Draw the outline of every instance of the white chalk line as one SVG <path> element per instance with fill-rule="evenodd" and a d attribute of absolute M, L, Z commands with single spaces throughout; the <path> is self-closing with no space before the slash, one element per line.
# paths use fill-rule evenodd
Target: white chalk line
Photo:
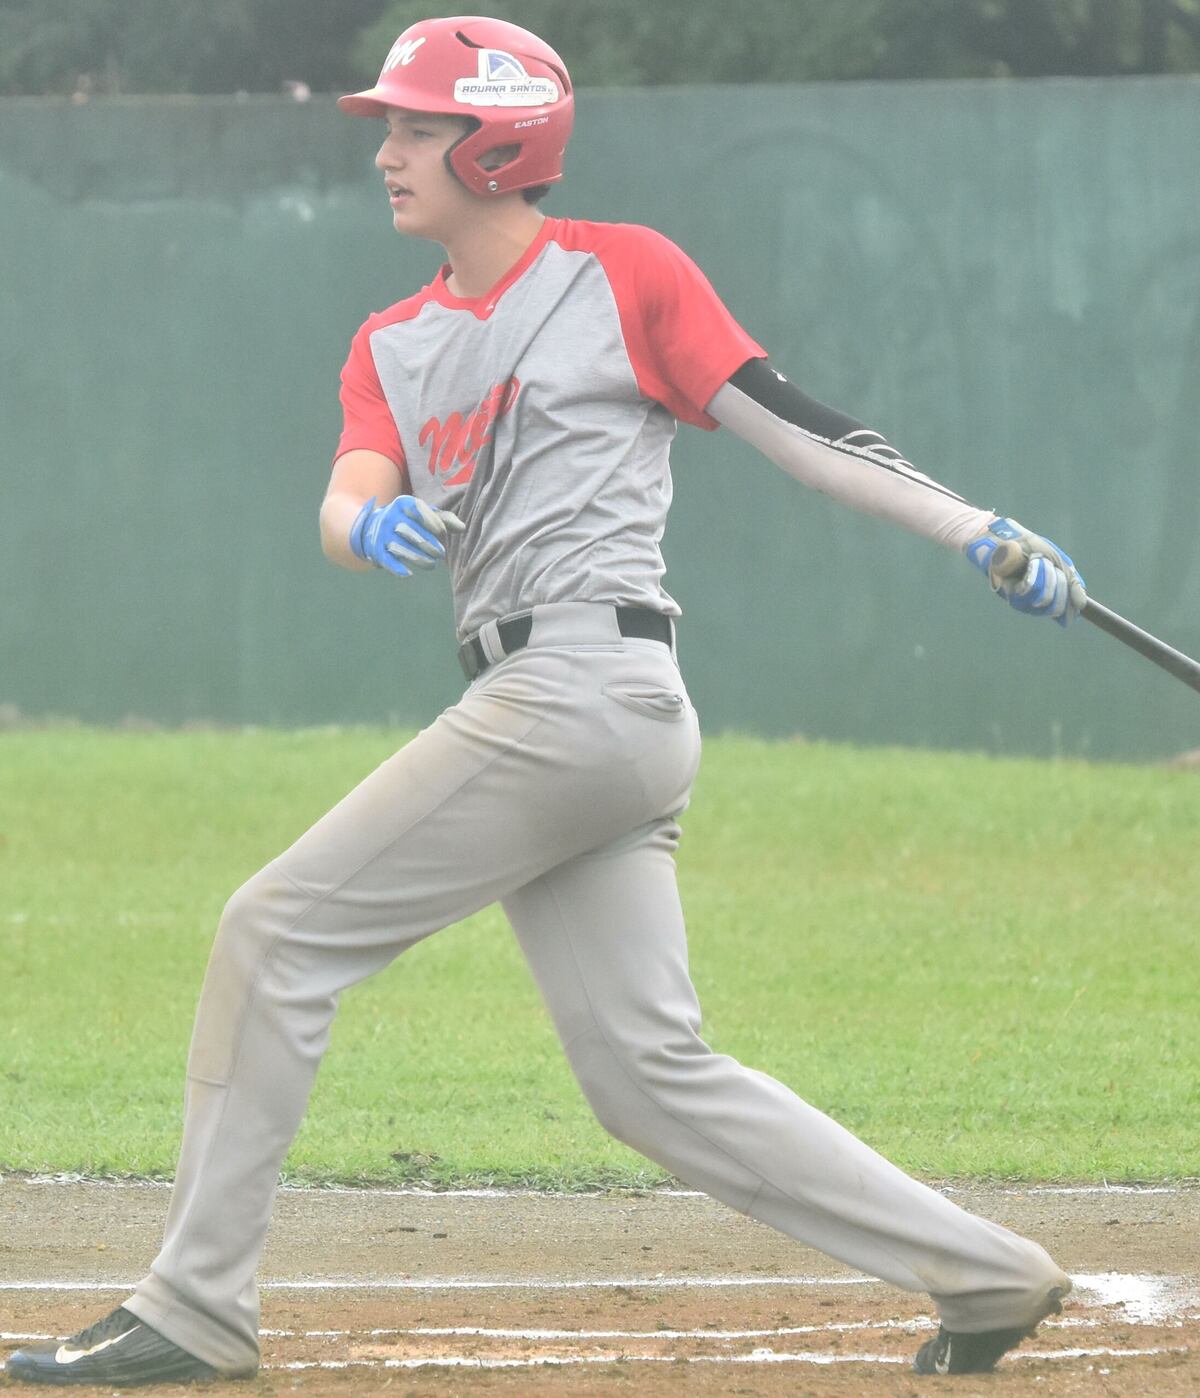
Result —
<path fill-rule="evenodd" d="M 422 1186 L 381 1187 L 369 1186 L 309 1186 L 284 1183 L 279 1188 L 281 1193 L 311 1196 L 339 1196 L 506 1199 L 519 1198 L 566 1201 L 583 1198 L 662 1198 L 703 1199 L 709 1197 L 700 1191 L 654 1186 L 619 1186 L 573 1191 L 553 1191 L 522 1187 L 485 1187 L 444 1189 Z M 1188 1180 L 1178 1185 L 1109 1184 L 1065 1185 L 1035 1184 L 998 1188 L 994 1192 L 1004 1196 L 1048 1195 L 1178 1195 L 1195 1191 L 1200 1181 Z M 85 1175 L 63 1173 L 22 1177 L 17 1182 L 37 1186 L 89 1185 L 101 1188 L 169 1190 L 173 1187 L 173 1181 L 89 1177 Z M 931 1183 L 931 1187 L 944 1194 L 971 1193 L 970 1189 L 957 1185 Z"/>
<path fill-rule="evenodd" d="M 276 1338 L 336 1338 L 425 1337 L 468 1337 L 534 1340 L 565 1339 L 711 1339 L 718 1340 L 764 1338 L 805 1334 L 840 1333 L 875 1330 L 896 1330 L 908 1333 L 937 1329 L 938 1323 L 934 1317 L 924 1315 L 902 1320 L 838 1322 L 759 1329 L 719 1330 L 706 1327 L 692 1330 L 657 1329 L 646 1331 L 613 1329 L 607 1330 L 488 1327 L 425 1327 L 322 1330 L 262 1329 L 259 1335 Z M 1109 1318 L 1081 1317 L 1041 1321 L 1039 1329 L 1090 1329 L 1113 1323 Z M 1160 1324 L 1157 1328 L 1182 1328 L 1184 1321 L 1200 1317 L 1184 1317 Z M 48 1336 L 25 1336 L 20 1338 L 52 1338 Z"/>
<path fill-rule="evenodd" d="M 745 1354 L 676 1356 L 647 1354 L 632 1354 L 622 1351 L 589 1355 L 552 1355 L 489 1359 L 475 1356 L 440 1356 L 350 1360 L 291 1361 L 263 1365 L 266 1370 L 293 1371 L 312 1370 L 458 1368 L 489 1369 L 515 1369 L 623 1363 L 706 1364 L 806 1364 L 821 1366 L 850 1363 L 911 1366 L 911 1357 L 863 1353 L 834 1354 L 821 1352 L 779 1352 L 767 1349 L 757 1349 Z M 1135 1358 L 1189 1352 L 1188 1346 L 1119 1349 L 1108 1347 L 1081 1348 L 1053 1351 L 1016 1351 L 1005 1359 L 1053 1361 L 1084 1358 Z"/>
<path fill-rule="evenodd" d="M 552 1355 L 489 1359 L 476 1356 L 457 1355 L 359 1360 L 286 1361 L 260 1366 L 267 1371 L 413 1370 L 427 1368 L 465 1368 L 485 1370 L 580 1366 L 618 1363 L 717 1364 L 808 1364 L 822 1366 L 850 1363 L 910 1366 L 912 1357 L 863 1353 L 835 1354 L 819 1352 L 779 1352 L 767 1349 L 757 1349 L 746 1354 L 676 1356 L 633 1354 L 621 1351 L 591 1355 Z M 1066 1350 L 1015 1352 L 1008 1359 L 1054 1361 L 1083 1358 L 1135 1358 L 1189 1352 L 1188 1346 L 1118 1349 L 1109 1347 L 1079 1348 Z"/>
<path fill-rule="evenodd" d="M 722 1340 L 782 1337 L 804 1334 L 836 1333 L 869 1330 L 899 1330 L 909 1332 L 936 1328 L 937 1322 L 925 1315 L 911 1320 L 888 1320 L 869 1322 L 828 1322 L 823 1324 L 759 1329 L 721 1330 L 705 1328 L 686 1330 L 657 1329 L 645 1331 L 613 1329 L 607 1330 L 482 1327 L 415 1327 L 404 1329 L 299 1332 L 295 1331 L 262 1331 L 262 1335 L 271 1335 L 282 1338 L 358 1338 L 392 1336 L 397 1337 L 459 1337 L 540 1340 L 626 1339 L 697 1339 Z"/>
<path fill-rule="evenodd" d="M 907 1319 L 890 1319 L 878 1321 L 830 1322 L 819 1324 L 756 1329 L 722 1330 L 706 1328 L 688 1330 L 656 1329 L 647 1331 L 614 1329 L 602 1330 L 457 1326 L 435 1327 L 380 1327 L 365 1329 L 330 1329 L 308 1330 L 263 1328 L 258 1332 L 263 1339 L 321 1339 L 438 1338 L 463 1337 L 536 1341 L 606 1339 L 726 1340 L 786 1337 L 795 1335 L 895 1330 L 908 1334 L 937 1329 L 937 1320 L 925 1314 Z M 1080 1317 L 1042 1320 L 1038 1330 L 1094 1329 L 1114 1322 L 1106 1318 Z M 64 1340 L 70 1337 L 40 1332 L 0 1332 L 0 1341 L 37 1341 Z M 1182 1328 L 1185 1323 L 1200 1320 L 1200 1313 L 1153 1324 L 1158 1328 Z"/>
<path fill-rule="evenodd" d="M 1186 1188 L 1173 1186 L 1111 1185 L 1110 1184 L 1070 1186 L 1034 1185 L 1025 1187 L 1006 1188 L 997 1192 L 1007 1196 L 1038 1195 L 1175 1195 L 1189 1192 Z M 941 1192 L 947 1193 L 964 1192 L 953 1188 L 945 1188 Z"/>
<path fill-rule="evenodd" d="M 292 1371 L 312 1370 L 457 1368 L 486 1369 L 518 1369 L 628 1363 L 694 1363 L 705 1362 L 728 1363 L 799 1362 L 826 1365 L 842 1362 L 862 1362 L 886 1364 L 908 1364 L 912 1361 L 901 1356 L 799 1354 L 785 1355 L 773 1353 L 732 1356 L 680 1356 L 633 1354 L 619 1351 L 591 1355 L 554 1355 L 488 1359 L 472 1356 L 440 1356 L 420 1358 L 392 1358 L 381 1360 L 359 1360 L 291 1361 L 261 1366 L 267 1370 Z"/>
<path fill-rule="evenodd" d="M 652 1339 L 678 1340 L 685 1339 L 723 1340 L 784 1337 L 805 1334 L 837 1333 L 870 1330 L 898 1330 L 906 1332 L 936 1329 L 937 1322 L 927 1315 L 908 1320 L 888 1320 L 869 1322 L 828 1322 L 820 1324 L 759 1329 L 719 1330 L 705 1328 L 689 1330 L 658 1329 L 645 1331 L 614 1329 L 606 1330 L 486 1327 L 471 1326 L 309 1330 L 261 1328 L 259 1332 L 261 1338 L 284 1339 L 331 1338 L 358 1340 L 386 1338 L 447 1338 L 458 1337 L 531 1340 Z M 70 1337 L 18 1332 L 0 1332 L 0 1340 L 45 1341 Z M 1099 1321 L 1086 1322 L 1095 1326 Z"/>
<path fill-rule="evenodd" d="M 579 1290 L 697 1288 L 702 1289 L 881 1285 L 875 1279 L 864 1277 L 829 1278 L 816 1276 L 782 1277 L 724 1277 L 702 1278 L 658 1276 L 654 1277 L 595 1279 L 492 1279 L 462 1278 L 428 1279 L 406 1278 L 291 1280 L 264 1281 L 259 1284 L 260 1290 L 289 1291 L 338 1291 L 535 1290 Z M 139 1281 L 84 1281 L 76 1280 L 0 1281 L 0 1291 L 63 1292 L 87 1292 L 133 1291 Z"/>
<path fill-rule="evenodd" d="M 1120 1308 L 1128 1319 L 1154 1323 L 1178 1315 L 1182 1307 L 1193 1305 L 1200 1297 L 1196 1279 L 1167 1275 L 1110 1273 L 1096 1274 L 1073 1274 L 1072 1279 L 1077 1295 L 1091 1297 L 1095 1303 L 1107 1308 Z"/>
<path fill-rule="evenodd" d="M 343 1339 L 416 1338 L 459 1338 L 581 1342 L 591 1340 L 726 1341 L 752 1339 L 782 1339 L 804 1335 L 894 1330 L 910 1334 L 937 1328 L 935 1319 L 922 1314 L 908 1319 L 856 1322 L 827 1322 L 815 1325 L 736 1330 L 605 1330 L 487 1327 L 439 1327 L 377 1328 L 364 1331 L 331 1330 L 305 1331 L 264 1329 L 263 1338 L 339 1338 Z M 615 1363 L 720 1363 L 743 1364 L 802 1363 L 824 1366 L 840 1363 L 909 1364 L 910 1358 L 872 1354 L 833 1354 L 825 1352 L 779 1352 L 763 1345 L 739 1355 L 670 1355 L 617 1353 L 549 1355 L 502 1358 L 460 1355 L 398 1357 L 371 1359 L 271 1362 L 261 1366 L 267 1370 L 301 1371 L 305 1370 L 458 1368 L 501 1369 L 575 1366 Z M 1130 1358 L 1189 1352 L 1189 1346 L 1161 1346 L 1144 1348 L 1080 1347 L 1058 1350 L 1020 1351 L 1011 1358 L 1054 1360 L 1089 1357 Z M 1104 1323 L 1094 1318 L 1043 1321 L 1043 1328 L 1094 1327 Z M 8 1341 L 44 1341 L 61 1337 L 25 1332 L 0 1332 L 0 1339 Z"/>
<path fill-rule="evenodd" d="M 467 1337 L 535 1340 L 564 1339 L 704 1339 L 723 1340 L 778 1337 L 791 1335 L 893 1330 L 909 1333 L 937 1329 L 939 1323 L 934 1317 L 923 1315 L 901 1320 L 838 1322 L 758 1329 L 720 1330 L 705 1327 L 691 1330 L 656 1329 L 647 1331 L 485 1327 L 423 1327 L 340 1330 L 260 1330 L 261 1336 L 279 1338 L 338 1338 L 421 1337 Z M 1080 1317 L 1042 1320 L 1038 1329 L 1093 1329 L 1114 1323 L 1110 1318 Z M 1186 1316 L 1166 1322 L 1143 1322 L 1159 1328 L 1182 1328 L 1186 1322 L 1200 1317 Z M 1138 1323 L 1121 1316 L 1118 1322 L 1136 1327 Z"/>
<path fill-rule="evenodd" d="M 702 1192 L 654 1186 L 614 1186 L 610 1189 L 560 1190 L 542 1190 L 525 1187 L 471 1187 L 443 1189 L 425 1186 L 374 1187 L 293 1185 L 285 1182 L 279 1185 L 278 1193 L 313 1197 L 332 1196 L 427 1198 L 515 1199 L 526 1198 L 553 1201 L 569 1201 L 582 1198 L 706 1198 Z M 17 1183 L 42 1187 L 84 1185 L 103 1189 L 170 1190 L 174 1182 L 167 1180 L 97 1178 L 67 1173 L 21 1177 Z"/>

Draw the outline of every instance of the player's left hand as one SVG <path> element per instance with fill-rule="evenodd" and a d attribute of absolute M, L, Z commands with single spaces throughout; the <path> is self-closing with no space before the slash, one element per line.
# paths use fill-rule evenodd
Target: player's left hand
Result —
<path fill-rule="evenodd" d="M 987 575 L 994 591 L 1000 593 L 1017 611 L 1051 618 L 1064 627 L 1077 617 L 1088 600 L 1084 582 L 1069 555 L 1051 541 L 1028 530 L 1012 519 L 1001 517 L 992 520 L 987 529 L 968 544 L 965 551 L 970 562 Z M 994 556 L 999 543 L 1016 542 L 1027 561 L 1027 566 L 1014 574 L 1002 575 L 995 566 Z"/>
<path fill-rule="evenodd" d="M 452 511 L 436 509 L 412 495 L 401 495 L 386 505 L 377 507 L 374 497 L 364 504 L 350 531 L 350 548 L 360 558 L 401 577 L 410 577 L 413 569 L 431 569 L 445 556 L 444 542 L 449 532 L 462 533 L 467 526 Z"/>

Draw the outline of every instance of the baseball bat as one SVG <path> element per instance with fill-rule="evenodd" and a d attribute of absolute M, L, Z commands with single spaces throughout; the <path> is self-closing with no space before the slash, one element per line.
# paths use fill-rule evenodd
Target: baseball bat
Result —
<path fill-rule="evenodd" d="M 1199 692 L 1200 688 L 1200 663 L 1089 597 L 1080 613 L 1084 618 Z M 991 559 L 991 570 L 1001 577 L 1010 578 L 1023 572 L 1029 561 L 1018 541 L 1002 541 L 997 546 Z"/>

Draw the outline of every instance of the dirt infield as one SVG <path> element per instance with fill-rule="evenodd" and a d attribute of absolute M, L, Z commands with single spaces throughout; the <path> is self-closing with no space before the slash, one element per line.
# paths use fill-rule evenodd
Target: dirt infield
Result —
<path fill-rule="evenodd" d="M 975 1187 L 952 1190 L 959 1203 L 1044 1241 L 1077 1280 L 1067 1308 L 992 1377 L 922 1380 L 909 1371 L 910 1356 L 935 1325 L 922 1298 L 870 1281 L 701 1197 L 677 1194 L 576 1196 L 283 1191 L 263 1264 L 263 1370 L 257 1379 L 229 1391 L 248 1395 L 552 1395 L 912 1395 L 932 1389 L 950 1394 L 1139 1395 L 1193 1398 L 1200 1390 L 1200 1189 L 1058 1191 Z M 165 1187 L 9 1179 L 0 1182 L 0 1345 L 6 1353 L 27 1338 L 71 1333 L 117 1304 L 153 1254 L 169 1194 Z M 45 1392 L 7 1382 L 5 1392 Z"/>

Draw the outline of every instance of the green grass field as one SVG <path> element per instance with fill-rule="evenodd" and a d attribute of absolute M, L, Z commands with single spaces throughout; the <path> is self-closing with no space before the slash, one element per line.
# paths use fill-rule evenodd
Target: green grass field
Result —
<path fill-rule="evenodd" d="M 910 1171 L 932 1175 L 1124 1180 L 1195 1176 L 1200 1135 L 1200 957 L 1200 773 L 818 745 L 709 738 L 678 861 L 708 1042 L 781 1079 Z M 173 1170 L 190 1017 L 223 900 L 403 739 L 390 731 L 117 733 L 68 728 L 0 734 L 0 1169 L 165 1175 Z M 424 943 L 344 999 L 306 1123 L 286 1166 L 294 1180 L 526 1181 L 556 1187 L 655 1181 L 661 1173 L 603 1135 L 574 1084 L 500 912 L 493 909 Z"/>

